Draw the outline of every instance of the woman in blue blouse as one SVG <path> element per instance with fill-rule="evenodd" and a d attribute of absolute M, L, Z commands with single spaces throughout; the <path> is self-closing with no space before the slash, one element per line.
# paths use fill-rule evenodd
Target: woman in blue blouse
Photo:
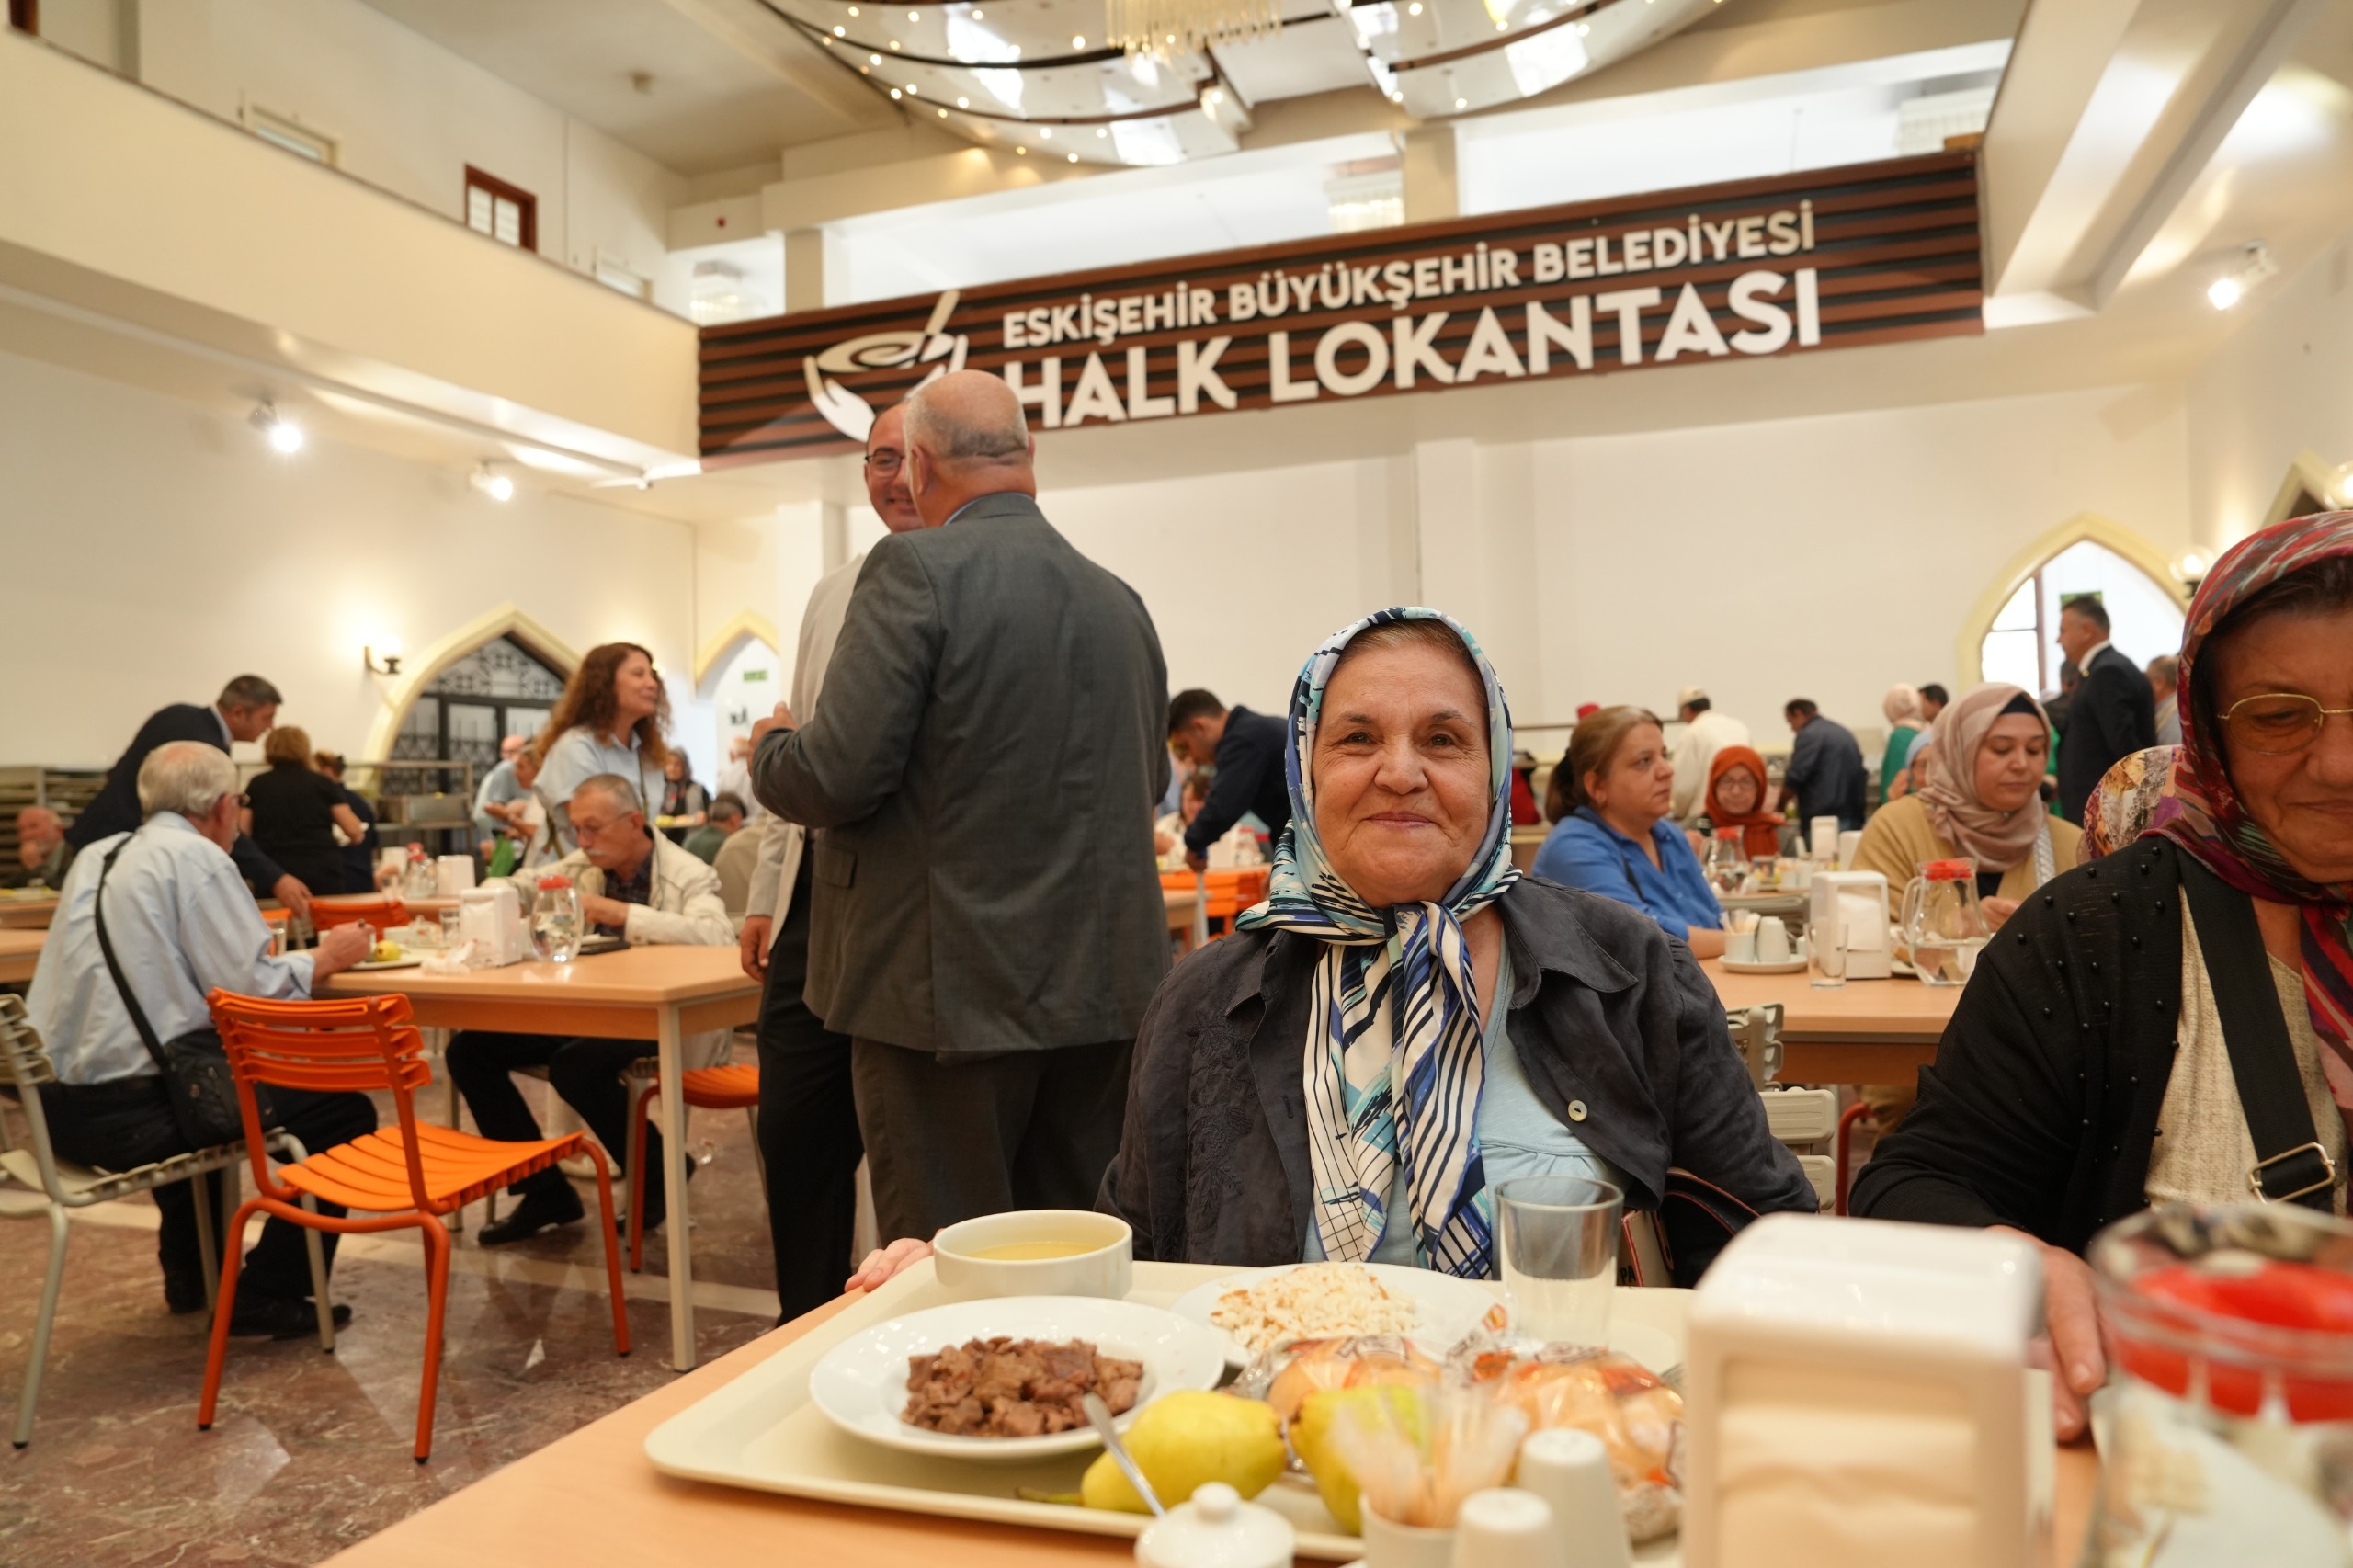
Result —
<path fill-rule="evenodd" d="M 1667 934 L 1685 940 L 1697 958 L 1720 957 L 1724 948 L 1722 909 L 1687 835 L 1668 819 L 1675 772 L 1659 721 L 1645 710 L 1621 706 L 1603 710 L 1579 722 L 1548 789 L 1547 807 L 1556 823 L 1532 864 L 1535 875 L 1635 906 L 1652 916 Z"/>

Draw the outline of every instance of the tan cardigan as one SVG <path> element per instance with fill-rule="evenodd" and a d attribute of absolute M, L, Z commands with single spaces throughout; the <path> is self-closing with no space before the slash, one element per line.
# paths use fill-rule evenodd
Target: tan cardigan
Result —
<path fill-rule="evenodd" d="M 1891 915 L 1922 861 L 1951 858 L 1958 852 L 1934 830 L 1925 803 L 1915 796 L 1904 796 L 1886 805 L 1870 818 L 1859 840 L 1852 869 L 1879 871 L 1888 879 Z M 2050 819 L 2054 874 L 2075 868 L 2083 835 L 2081 828 L 2056 817 Z M 2036 890 L 2031 852 L 2004 876 L 1996 896 L 2020 902 Z"/>

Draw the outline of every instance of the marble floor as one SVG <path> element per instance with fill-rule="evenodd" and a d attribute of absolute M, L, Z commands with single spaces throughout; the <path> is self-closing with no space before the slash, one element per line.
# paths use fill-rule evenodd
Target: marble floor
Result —
<path fill-rule="evenodd" d="M 0 1563 L 25 1568 L 146 1568 L 218 1563 L 287 1568 L 316 1562 L 669 1381 L 666 1292 L 660 1233 L 649 1236 L 643 1275 L 625 1276 L 634 1353 L 615 1357 L 601 1250 L 590 1226 L 574 1226 L 493 1252 L 473 1244 L 478 1209 L 457 1239 L 432 1460 L 421 1467 L 411 1456 L 426 1315 L 421 1243 L 413 1233 L 347 1238 L 335 1272 L 335 1295 L 355 1311 L 330 1357 L 315 1342 L 232 1341 L 215 1429 L 196 1430 L 209 1318 L 166 1313 L 154 1254 L 155 1209 L 143 1198 L 84 1210 L 72 1226 L 62 1301 L 30 1447 L 0 1450 Z M 707 1358 L 735 1347 L 772 1325 L 776 1310 L 766 1223 L 745 1119 L 741 1112 L 696 1112 L 689 1148 L 709 1140 L 712 1157 L 692 1184 L 699 1352 Z M 0 1411 L 12 1422 L 36 1312 L 49 1228 L 0 1220 Z"/>

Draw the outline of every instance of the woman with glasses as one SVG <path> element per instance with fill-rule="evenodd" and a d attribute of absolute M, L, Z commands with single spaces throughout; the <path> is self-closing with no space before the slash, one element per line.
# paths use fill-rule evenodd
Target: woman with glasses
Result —
<path fill-rule="evenodd" d="M 2353 1106 L 2353 512 L 2293 518 L 2241 541 L 2200 585 L 2179 657 L 2184 741 L 2138 835 L 2030 895 L 1986 949 L 1921 1084 L 1917 1108 L 1857 1179 L 1853 1210 L 1872 1217 L 2018 1229 L 2043 1242 L 2059 1432 L 2071 1437 L 2083 1427 L 2080 1400 L 2106 1378 L 2083 1248 L 2098 1229 L 2154 1202 L 2245 1203 L 2254 1195 L 2345 1212 L 2346 1108 Z"/>

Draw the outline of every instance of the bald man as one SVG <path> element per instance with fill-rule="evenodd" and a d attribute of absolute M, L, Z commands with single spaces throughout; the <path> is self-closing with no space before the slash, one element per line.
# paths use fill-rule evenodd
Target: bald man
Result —
<path fill-rule="evenodd" d="M 1120 1133 L 1131 1040 L 1168 960 L 1168 939 L 1151 842 L 1152 812 L 1168 780 L 1165 667 L 1151 619 L 1132 589 L 1075 551 L 1038 508 L 1033 446 L 1013 392 L 995 375 L 961 371 L 923 385 L 907 401 L 904 430 L 908 494 L 926 527 L 877 541 L 853 591 L 819 708 L 801 728 L 786 705 L 757 726 L 753 786 L 772 812 L 815 829 L 806 1002 L 829 1028 L 852 1037 L 852 1081 L 883 1235 L 922 1237 L 962 1218 L 1016 1208 L 1090 1208 Z"/>

